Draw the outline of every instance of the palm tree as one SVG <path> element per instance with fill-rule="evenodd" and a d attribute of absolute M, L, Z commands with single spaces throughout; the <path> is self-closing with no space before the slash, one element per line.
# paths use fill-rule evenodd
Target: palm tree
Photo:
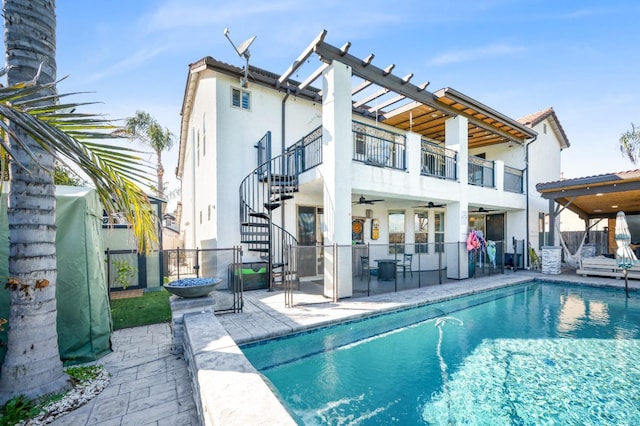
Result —
<path fill-rule="evenodd" d="M 125 133 L 124 135 L 152 148 L 155 152 L 157 161 L 156 169 L 157 177 L 157 183 L 156 192 L 159 198 L 164 198 L 164 184 L 163 180 L 164 170 L 162 163 L 162 152 L 171 148 L 174 143 L 174 136 L 167 128 L 163 128 L 149 113 L 142 111 L 136 111 L 135 116 L 126 118 L 125 125 Z"/>
<path fill-rule="evenodd" d="M 632 163 L 636 164 L 640 158 L 640 129 L 636 128 L 632 122 L 631 126 L 631 130 L 627 131 L 621 135 L 619 141 L 620 145 L 620 149 L 623 155 L 627 157 Z"/>
<path fill-rule="evenodd" d="M 61 96 L 56 95 L 55 30 L 55 0 L 4 0 L 6 63 L 8 67 L 7 87 L 0 87 L 0 118 L 1 148 L 9 157 L 9 190 L 8 213 L 10 244 L 9 274 L 6 285 L 11 291 L 11 306 L 7 332 L 8 346 L 0 377 L 0 402 L 20 394 L 35 397 L 64 389 L 68 384 L 59 355 L 56 326 L 56 273 L 54 169 L 56 160 L 66 165 L 75 164 L 92 180 L 106 212 L 122 212 L 127 216 L 137 236 L 139 249 L 150 249 L 154 241 L 155 222 L 147 198 L 137 185 L 148 184 L 144 167 L 136 166 L 140 161 L 133 151 L 98 143 L 95 139 L 109 137 L 116 128 L 98 116 L 75 113 L 76 103 L 60 104 Z"/>

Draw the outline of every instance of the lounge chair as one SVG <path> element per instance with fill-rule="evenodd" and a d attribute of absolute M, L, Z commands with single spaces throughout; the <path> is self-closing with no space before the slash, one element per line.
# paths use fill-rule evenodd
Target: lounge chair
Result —
<path fill-rule="evenodd" d="M 576 273 L 583 276 L 598 276 L 611 277 L 619 279 L 624 277 L 622 268 L 619 267 L 616 259 L 602 256 L 598 256 L 594 257 L 584 258 L 580 260 L 580 266 Z M 640 279 L 640 265 L 637 265 L 628 270 L 628 279 Z"/>

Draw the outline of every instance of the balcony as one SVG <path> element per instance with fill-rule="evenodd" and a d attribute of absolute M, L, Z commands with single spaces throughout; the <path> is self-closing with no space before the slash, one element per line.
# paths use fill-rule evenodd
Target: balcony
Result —
<path fill-rule="evenodd" d="M 507 166 L 504 166 L 504 191 L 512 192 L 517 193 L 524 193 L 523 177 L 524 171 Z"/>
<path fill-rule="evenodd" d="M 354 161 L 372 166 L 407 171 L 407 161 L 406 136 L 353 120 L 352 126 L 353 156 Z M 452 181 L 457 181 L 459 177 L 458 152 L 424 139 L 420 141 L 420 176 L 429 177 Z M 311 170 L 322 163 L 322 127 L 320 126 L 303 137 L 286 150 L 286 158 L 287 168 L 290 172 L 298 174 Z M 496 166 L 494 161 L 474 156 L 469 156 L 468 163 L 468 184 L 488 188 L 496 188 Z M 504 191 L 520 194 L 524 193 L 524 171 L 519 169 L 504 165 Z"/>
<path fill-rule="evenodd" d="M 457 152 L 427 141 L 421 140 L 421 175 L 434 177 L 451 180 L 457 180 Z"/>
<path fill-rule="evenodd" d="M 495 183 L 494 172 L 495 166 L 494 162 L 489 160 L 474 156 L 469 156 L 468 165 L 468 170 L 469 178 L 468 183 L 471 185 L 480 186 L 488 188 L 495 188 Z"/>
<path fill-rule="evenodd" d="M 291 173 L 300 174 L 322 164 L 322 127 L 319 126 L 308 134 L 285 150 L 287 169 Z"/>
<path fill-rule="evenodd" d="M 400 170 L 406 170 L 406 139 L 405 135 L 392 132 L 365 124 L 357 121 L 353 121 L 353 144 L 354 160 L 360 162 L 373 166 L 389 168 Z"/>

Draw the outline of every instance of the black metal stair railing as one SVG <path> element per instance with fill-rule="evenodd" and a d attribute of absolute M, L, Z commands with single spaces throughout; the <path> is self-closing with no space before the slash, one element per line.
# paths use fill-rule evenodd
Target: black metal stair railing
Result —
<path fill-rule="evenodd" d="M 241 182 L 239 191 L 241 238 L 241 243 L 245 244 L 248 250 L 260 253 L 261 258 L 267 260 L 268 274 L 270 278 L 269 289 L 273 288 L 277 281 L 283 283 L 287 280 L 297 280 L 297 274 L 293 264 L 289 261 L 288 248 L 297 245 L 297 240 L 293 235 L 272 221 L 272 212 L 282 206 L 283 202 L 292 198 L 298 190 L 298 173 L 289 166 L 288 155 L 284 154 L 271 159 L 261 164 L 256 168 Z"/>

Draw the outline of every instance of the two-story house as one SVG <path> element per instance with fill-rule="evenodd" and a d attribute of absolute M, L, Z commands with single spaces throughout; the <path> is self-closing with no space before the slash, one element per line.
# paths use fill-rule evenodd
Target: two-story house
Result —
<path fill-rule="evenodd" d="M 272 269 L 295 263 L 296 278 L 323 276 L 326 295 L 350 297 L 357 253 L 351 246 L 384 245 L 387 252 L 412 252 L 423 269 L 447 266 L 447 277 L 461 280 L 468 277 L 466 240 L 471 229 L 481 230 L 485 238 L 502 242 L 501 251 L 525 250 L 511 242 L 539 247 L 548 205 L 535 191 L 535 183 L 560 179 L 560 151 L 569 145 L 553 110 L 541 111 L 521 123 L 450 87 L 431 92 L 426 84 L 413 84 L 411 75 L 400 77 L 393 73 L 393 65 L 381 69 L 372 62 L 373 55 L 363 60 L 348 53 L 350 43 L 340 48 L 324 42 L 325 31 L 312 42 L 282 75 L 252 67 L 246 70 L 206 57 L 190 65 L 184 98 L 177 174 L 182 183 L 181 229 L 186 248 L 230 247 L 243 243 L 246 257 L 267 258 Z M 317 57 L 319 65 L 303 79 L 297 76 Z M 297 247 L 293 262 L 290 248 Z"/>

